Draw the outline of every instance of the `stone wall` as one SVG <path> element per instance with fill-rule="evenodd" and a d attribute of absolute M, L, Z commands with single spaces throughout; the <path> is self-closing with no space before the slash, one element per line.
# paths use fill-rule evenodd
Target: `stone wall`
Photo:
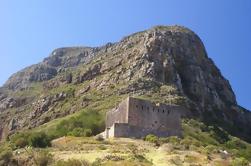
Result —
<path fill-rule="evenodd" d="M 133 98 L 129 98 L 129 113 L 128 122 L 131 126 L 135 126 L 149 132 L 155 133 L 156 135 L 163 136 L 177 135 L 181 135 L 181 123 L 180 116 L 182 109 L 180 106 L 171 105 L 159 104 L 155 104 L 150 102 L 150 101 L 139 99 Z"/>
<path fill-rule="evenodd" d="M 106 129 L 106 138 L 115 137 L 116 137 L 115 132 L 115 125 L 114 123 L 111 127 Z"/>
<path fill-rule="evenodd" d="M 140 138 L 145 136 L 149 134 L 152 134 L 163 137 L 175 135 L 176 136 L 181 136 L 181 112 L 183 111 L 182 107 L 174 105 L 156 104 L 150 102 L 150 101 L 129 97 L 120 104 L 116 109 L 112 110 L 107 113 L 106 122 L 106 137 L 131 137 Z"/>
<path fill-rule="evenodd" d="M 106 117 L 106 128 L 112 127 L 111 126 L 115 123 L 128 123 L 128 104 L 129 98 L 127 98 L 127 99 L 121 102 L 118 107 L 112 110 L 107 112 Z"/>
<path fill-rule="evenodd" d="M 126 123 L 115 123 L 114 126 L 114 136 L 117 137 L 129 137 L 130 129 L 129 125 Z"/>

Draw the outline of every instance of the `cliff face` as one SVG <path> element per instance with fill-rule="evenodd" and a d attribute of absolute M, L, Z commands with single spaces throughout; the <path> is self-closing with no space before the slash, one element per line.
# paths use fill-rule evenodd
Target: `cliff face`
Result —
<path fill-rule="evenodd" d="M 119 42 L 95 48 L 84 47 L 64 48 L 57 49 L 47 58 L 42 62 L 27 68 L 13 75 L 0 90 L 0 136 L 4 137 L 8 134 L 20 129 L 33 128 L 57 118 L 63 117 L 76 112 L 84 108 L 94 107 L 98 109 L 97 105 L 106 100 L 112 98 L 120 99 L 131 94 L 142 97 L 161 102 L 183 105 L 188 110 L 185 116 L 198 118 L 209 124 L 220 125 L 233 134 L 251 141 L 251 134 L 249 130 L 251 126 L 251 113 L 237 105 L 234 93 L 228 81 L 222 76 L 220 71 L 208 56 L 203 44 L 197 35 L 189 29 L 178 26 L 158 26 L 145 31 L 136 33 L 124 38 Z M 117 101 L 116 100 L 108 106 L 101 109 L 101 111 L 106 111 L 111 107 L 115 105 Z"/>

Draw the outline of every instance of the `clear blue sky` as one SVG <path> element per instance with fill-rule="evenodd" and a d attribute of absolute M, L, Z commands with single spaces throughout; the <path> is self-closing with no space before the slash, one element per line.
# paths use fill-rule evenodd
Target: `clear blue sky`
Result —
<path fill-rule="evenodd" d="M 3 84 L 10 75 L 27 66 L 39 62 L 48 55 L 54 49 L 58 47 L 69 46 L 95 46 L 120 40 L 123 36 L 128 35 L 134 32 L 146 29 L 155 25 L 170 25 L 177 24 L 186 26 L 196 32 L 202 39 L 206 47 L 208 54 L 215 62 L 222 72 L 225 77 L 229 79 L 237 97 L 239 104 L 251 110 L 251 4 L 251 0 L 119 0 L 21 0 L 0 0 L 0 85 Z"/>

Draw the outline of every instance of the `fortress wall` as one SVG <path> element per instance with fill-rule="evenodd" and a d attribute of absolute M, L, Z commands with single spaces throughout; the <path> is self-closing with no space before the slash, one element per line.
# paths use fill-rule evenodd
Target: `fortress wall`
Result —
<path fill-rule="evenodd" d="M 112 127 L 111 126 L 115 123 L 128 123 L 128 97 L 127 99 L 121 102 L 118 107 L 112 110 L 107 112 L 106 117 L 106 128 Z"/>
<path fill-rule="evenodd" d="M 115 123 L 114 126 L 115 130 L 114 131 L 114 136 L 117 137 L 131 137 L 129 136 L 130 130 L 130 126 L 126 123 Z"/>
<path fill-rule="evenodd" d="M 158 136 L 162 136 L 164 137 L 173 135 L 178 136 L 181 134 L 179 133 L 178 133 L 167 131 L 150 130 L 148 129 L 135 126 L 132 126 L 128 124 L 124 123 L 116 123 L 107 131 L 109 131 L 108 136 L 106 138 L 116 137 L 120 137 L 137 138 L 142 138 L 149 134 L 153 134 Z"/>
<path fill-rule="evenodd" d="M 181 136 L 181 118 L 180 118 L 183 108 L 179 106 L 171 105 L 159 104 L 155 104 L 145 100 L 130 97 L 120 103 L 118 107 L 112 110 L 107 113 L 106 122 L 106 138 L 113 137 L 129 137 L 140 138 L 145 136 L 149 134 L 153 134 L 159 136 L 165 137 L 174 135 L 175 136 Z"/>
<path fill-rule="evenodd" d="M 178 106 L 174 106 L 162 104 L 160 105 L 156 105 L 148 101 L 134 98 L 129 98 L 129 112 L 128 123 L 132 126 L 136 126 L 140 128 L 148 133 L 151 132 L 157 134 L 155 135 L 163 136 L 176 135 L 180 135 L 181 133 L 181 127 L 180 112 L 178 112 L 182 109 Z"/>
<path fill-rule="evenodd" d="M 115 125 L 113 125 L 108 129 L 107 130 L 108 134 L 107 132 L 107 138 L 111 137 L 115 137 Z"/>

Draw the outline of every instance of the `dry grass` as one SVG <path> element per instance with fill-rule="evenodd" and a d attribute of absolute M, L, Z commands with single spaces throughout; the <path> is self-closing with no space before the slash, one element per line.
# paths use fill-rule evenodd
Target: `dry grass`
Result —
<path fill-rule="evenodd" d="M 220 154 L 216 153 L 208 154 L 203 152 L 198 148 L 193 150 L 189 149 L 182 148 L 180 145 L 176 145 L 171 143 L 164 144 L 158 147 L 151 143 L 141 140 L 122 138 L 111 139 L 104 141 L 98 141 L 93 138 L 67 137 L 63 137 L 53 141 L 52 146 L 49 150 L 52 155 L 55 162 L 61 160 L 66 161 L 72 159 L 78 160 L 80 161 L 84 160 L 90 163 L 96 163 L 96 165 L 109 165 L 130 166 L 139 165 L 146 166 L 155 165 L 153 166 L 180 165 L 184 166 L 193 165 L 229 165 L 232 160 L 231 156 L 223 159 Z"/>

